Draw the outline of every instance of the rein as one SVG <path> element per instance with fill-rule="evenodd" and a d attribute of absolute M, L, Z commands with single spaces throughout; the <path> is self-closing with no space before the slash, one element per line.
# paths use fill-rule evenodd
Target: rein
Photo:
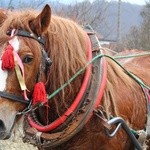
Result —
<path fill-rule="evenodd" d="M 131 77 L 142 85 L 146 88 L 150 90 L 150 86 L 149 88 L 146 84 L 144 84 L 142 80 L 141 80 L 135 76 L 130 72 L 125 69 L 118 61 L 116 61 L 117 59 L 137 57 L 143 56 L 150 55 L 150 53 L 143 53 L 145 54 L 129 55 L 128 57 L 124 56 L 118 56 L 112 57 L 108 55 L 103 54 L 99 54 L 92 58 L 91 61 L 90 61 L 85 65 L 86 66 L 82 68 L 78 71 L 65 83 L 59 88 L 52 93 L 53 94 L 48 95 L 48 98 L 49 100 L 59 93 L 59 92 L 67 86 L 81 74 L 87 67 L 89 65 L 95 62 L 97 59 L 105 57 L 110 59 L 114 61 L 117 64 Z M 39 104 L 32 109 L 33 110 L 35 111 L 37 109 L 45 104 L 46 103 L 41 103 Z"/>

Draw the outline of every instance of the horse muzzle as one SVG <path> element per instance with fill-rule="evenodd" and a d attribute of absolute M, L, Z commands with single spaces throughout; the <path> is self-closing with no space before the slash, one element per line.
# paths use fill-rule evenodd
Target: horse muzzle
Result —
<path fill-rule="evenodd" d="M 10 138 L 11 133 L 8 133 L 8 132 L 4 123 L 1 119 L 0 122 L 0 140 L 5 140 Z"/>
<path fill-rule="evenodd" d="M 14 126 L 16 119 L 16 112 L 12 111 L 12 112 L 7 109 L 4 110 L 2 107 L 0 110 L 0 140 L 4 140 L 10 138 L 12 130 Z"/>

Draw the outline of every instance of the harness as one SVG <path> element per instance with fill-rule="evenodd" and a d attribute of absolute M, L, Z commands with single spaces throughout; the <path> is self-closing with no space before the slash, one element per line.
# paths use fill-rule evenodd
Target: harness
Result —
<path fill-rule="evenodd" d="M 92 65 L 92 73 L 90 76 L 90 81 L 87 77 L 86 80 L 88 80 L 88 83 L 84 93 L 83 94 L 78 105 L 74 111 L 70 114 L 67 114 L 66 119 L 63 123 L 58 126 L 57 126 L 56 122 L 52 122 L 49 126 L 50 126 L 49 130 L 45 130 L 47 128 L 38 124 L 40 123 L 35 120 L 34 120 L 34 116 L 32 116 L 32 122 L 26 120 L 24 127 L 25 137 L 23 138 L 24 142 L 29 142 L 34 145 L 44 148 L 49 147 L 55 147 L 63 143 L 64 143 L 70 139 L 80 131 L 91 117 L 93 114 L 93 110 L 98 107 L 102 98 L 106 81 L 106 62 L 104 58 L 103 59 L 99 58 Z M 93 45 L 92 52 L 92 57 L 94 57 L 97 55 L 101 54 L 100 47 L 99 43 L 97 46 L 98 40 L 94 33 L 88 25 L 86 29 L 91 40 Z M 91 53 L 91 46 L 89 49 L 90 52 L 87 53 Z M 38 130 L 34 127 L 38 127 L 39 130 Z M 63 121 L 63 118 L 61 115 L 60 119 L 62 118 Z M 83 86 L 84 82 L 84 80 L 82 84 Z M 33 122 L 34 121 L 34 124 L 32 124 Z M 37 124 L 36 126 L 34 125 Z M 44 130 L 45 132 L 42 131 Z"/>

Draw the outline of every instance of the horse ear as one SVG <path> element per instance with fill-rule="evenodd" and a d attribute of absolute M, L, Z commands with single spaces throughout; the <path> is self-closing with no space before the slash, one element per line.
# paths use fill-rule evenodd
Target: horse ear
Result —
<path fill-rule="evenodd" d="M 7 16 L 4 11 L 5 10 L 0 10 L 0 25 L 4 22 L 7 17 Z"/>
<path fill-rule="evenodd" d="M 30 22 L 30 27 L 33 32 L 39 36 L 43 35 L 41 34 L 45 32 L 46 32 L 49 26 L 51 18 L 51 9 L 49 5 L 46 5 L 42 11 L 36 18 L 31 21 Z"/>

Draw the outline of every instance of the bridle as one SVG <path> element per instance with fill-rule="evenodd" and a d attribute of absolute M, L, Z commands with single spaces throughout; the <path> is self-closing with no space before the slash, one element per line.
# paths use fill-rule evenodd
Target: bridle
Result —
<path fill-rule="evenodd" d="M 45 69 L 39 69 L 39 74 L 41 74 L 40 70 L 41 72 L 42 70 L 46 72 L 47 75 L 48 73 L 48 71 L 51 64 L 52 63 L 45 50 L 44 51 L 45 41 L 43 37 L 39 37 L 34 34 L 24 30 L 16 30 L 15 33 L 14 37 L 15 36 L 27 37 L 35 40 L 41 45 L 42 61 L 42 65 L 45 65 L 41 67 Z M 0 97 L 4 98 L 18 102 L 22 103 L 28 106 L 27 107 L 29 107 L 29 104 L 30 106 L 32 100 L 31 98 L 28 100 L 27 100 L 22 96 L 17 95 L 10 93 L 9 93 L 5 91 L 0 91 Z M 10 36 L 12 31 L 10 29 L 6 34 Z M 21 112 L 20 114 L 22 114 Z M 24 113 L 24 110 L 23 111 Z"/>

